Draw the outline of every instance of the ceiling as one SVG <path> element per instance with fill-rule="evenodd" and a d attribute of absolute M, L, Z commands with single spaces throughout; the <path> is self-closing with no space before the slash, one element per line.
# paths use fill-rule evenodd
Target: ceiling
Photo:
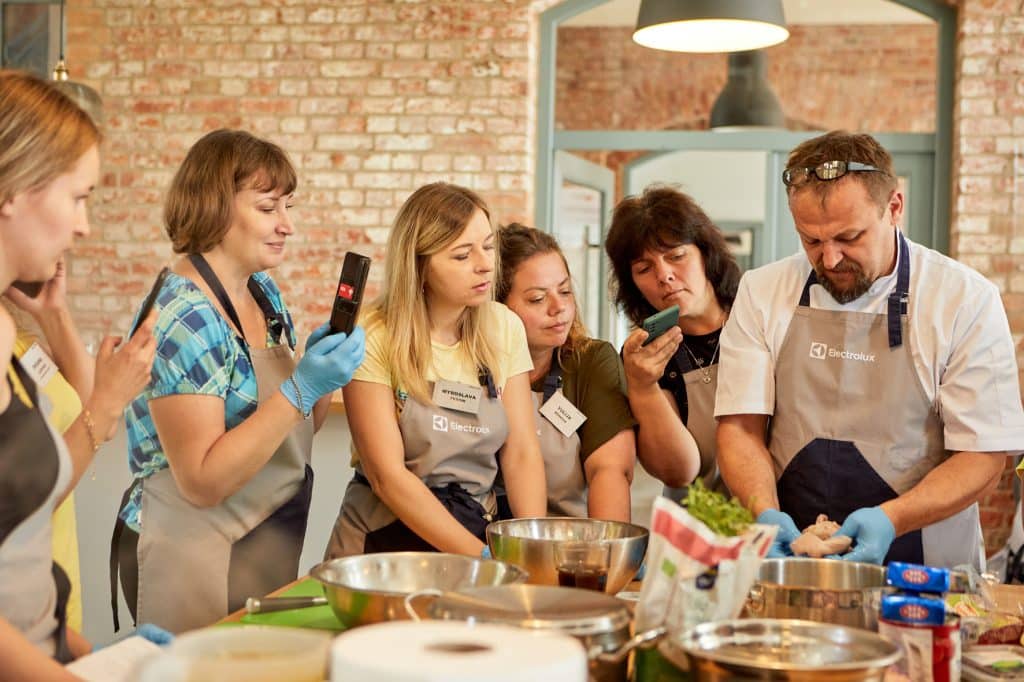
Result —
<path fill-rule="evenodd" d="M 782 0 L 787 24 L 794 25 L 823 24 L 835 25 L 854 24 L 919 24 L 932 22 L 930 18 L 906 7 L 886 0 Z M 575 16 L 559 25 L 564 26 L 635 26 L 640 0 L 610 0 L 604 4 Z"/>

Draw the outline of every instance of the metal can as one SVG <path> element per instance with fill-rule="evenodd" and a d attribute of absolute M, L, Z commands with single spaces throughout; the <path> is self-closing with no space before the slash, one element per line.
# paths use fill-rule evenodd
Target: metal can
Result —
<path fill-rule="evenodd" d="M 961 675 L 961 645 L 959 617 L 951 613 L 941 625 L 907 623 L 883 618 L 879 618 L 879 634 L 888 639 L 901 648 L 904 657 L 892 667 L 897 672 L 907 676 L 912 680 L 934 680 L 934 682 L 957 682 Z"/>

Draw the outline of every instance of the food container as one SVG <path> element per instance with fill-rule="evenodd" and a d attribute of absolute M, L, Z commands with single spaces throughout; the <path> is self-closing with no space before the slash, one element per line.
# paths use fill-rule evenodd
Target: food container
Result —
<path fill-rule="evenodd" d="M 332 610 L 346 628 L 373 623 L 408 618 L 404 600 L 409 594 L 426 589 L 451 591 L 463 588 L 526 582 L 527 576 L 525 571 L 509 563 L 451 554 L 427 552 L 397 552 L 356 555 L 327 561 L 313 568 L 311 575 L 323 585 L 325 595 Z"/>
<path fill-rule="evenodd" d="M 622 682 L 627 676 L 627 659 L 624 655 L 615 661 L 599 659 L 600 654 L 616 652 L 629 640 L 631 615 L 627 605 L 614 597 L 596 592 L 571 588 L 530 585 L 509 585 L 496 587 L 468 588 L 436 597 L 426 606 L 417 606 L 418 601 L 414 595 L 409 601 L 417 613 L 423 612 L 428 618 L 509 625 L 526 629 L 571 635 L 581 642 L 588 653 L 591 680 L 595 682 Z"/>
<path fill-rule="evenodd" d="M 131 678 L 140 682 L 277 682 L 285 680 L 292 682 L 322 682 L 325 677 L 331 636 L 327 633 L 305 630 L 264 626 L 244 626 L 240 627 L 206 628 L 181 634 L 162 652 L 147 659 Z"/>
<path fill-rule="evenodd" d="M 608 572 L 604 590 L 613 595 L 627 585 L 637 573 L 645 557 L 649 536 L 648 530 L 640 526 L 620 522 L 581 518 L 533 518 L 513 519 L 489 524 L 486 531 L 489 547 L 494 558 L 520 566 L 529 573 L 529 584 L 559 586 L 559 580 L 556 547 L 566 543 L 603 543 L 610 547 Z"/>
<path fill-rule="evenodd" d="M 873 564 L 828 559 L 788 558 L 765 560 L 761 566 L 759 578 L 750 591 L 746 606 L 746 614 L 754 618 L 793 618 L 860 628 L 877 631 L 879 609 L 882 595 L 892 591 L 886 584 L 885 569 Z"/>
<path fill-rule="evenodd" d="M 942 624 L 915 623 L 881 618 L 879 624 L 879 634 L 899 646 L 903 654 L 903 658 L 896 666 L 894 672 L 906 676 L 912 680 L 928 680 L 934 682 L 958 682 L 961 677 L 961 646 L 959 618 L 951 613 Z"/>
<path fill-rule="evenodd" d="M 1024 647 L 1015 645 L 990 645 L 969 647 L 963 651 L 963 662 L 962 671 L 964 680 L 968 682 L 999 682 L 1024 679 Z"/>
<path fill-rule="evenodd" d="M 777 619 L 737 619 L 702 624 L 679 635 L 665 640 L 659 645 L 659 651 L 679 669 L 689 669 L 690 679 L 696 682 L 713 682 L 763 680 L 786 680 L 802 682 L 840 682 L 883 681 L 887 668 L 901 657 L 897 646 L 882 637 L 866 630 L 799 620 Z"/>

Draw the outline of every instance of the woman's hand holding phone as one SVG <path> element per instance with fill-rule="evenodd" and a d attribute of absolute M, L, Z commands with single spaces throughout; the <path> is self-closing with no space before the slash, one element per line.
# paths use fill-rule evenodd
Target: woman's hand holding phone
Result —
<path fill-rule="evenodd" d="M 623 346 L 623 365 L 630 391 L 643 387 L 657 387 L 657 382 L 663 375 L 668 362 L 674 355 L 682 342 L 683 334 L 677 323 L 679 310 L 677 306 L 673 306 L 646 319 L 641 327 L 630 334 Z"/>
<path fill-rule="evenodd" d="M 56 271 L 53 277 L 45 282 L 15 282 L 4 294 L 16 306 L 30 315 L 39 322 L 49 314 L 67 309 L 66 284 L 66 264 L 63 256 L 57 263 Z"/>
<path fill-rule="evenodd" d="M 155 356 L 156 342 L 153 332 L 157 316 L 156 311 L 151 311 L 137 328 L 133 336 L 126 342 L 119 336 L 107 336 L 102 340 L 96 359 L 94 390 L 86 405 L 107 426 L 106 439 L 112 437 L 121 414 L 128 403 L 146 388 L 150 382 L 152 364 Z"/>

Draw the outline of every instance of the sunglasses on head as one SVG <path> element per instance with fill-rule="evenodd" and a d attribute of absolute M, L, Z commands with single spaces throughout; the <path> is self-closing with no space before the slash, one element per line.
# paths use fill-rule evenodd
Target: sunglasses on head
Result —
<path fill-rule="evenodd" d="M 785 169 L 782 174 L 783 183 L 787 187 L 794 187 L 802 185 L 808 182 L 812 176 L 822 181 L 829 181 L 838 179 L 850 172 L 875 171 L 882 172 L 879 168 L 868 164 L 852 161 L 829 160 L 812 167 L 793 167 Z"/>

